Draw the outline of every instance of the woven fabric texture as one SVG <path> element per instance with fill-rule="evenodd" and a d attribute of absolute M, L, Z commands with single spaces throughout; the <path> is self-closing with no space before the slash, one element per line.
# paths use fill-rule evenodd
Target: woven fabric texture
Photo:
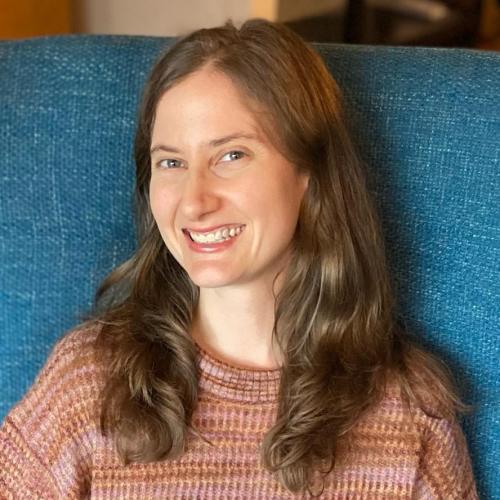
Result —
<path fill-rule="evenodd" d="M 417 337 L 450 364 L 473 411 L 464 421 L 479 492 L 485 498 L 493 498 L 500 490 L 498 468 L 500 435 L 499 344 L 499 301 L 500 55 L 468 50 L 319 45 L 318 49 L 344 91 L 355 137 L 367 165 L 371 188 L 380 207 L 402 318 Z M 0 419 L 27 390 L 57 339 L 89 310 L 96 287 L 107 272 L 130 255 L 135 244 L 131 210 L 134 171 L 132 148 L 137 103 L 145 76 L 156 56 L 171 41 L 159 38 L 103 36 L 69 36 L 0 43 L 0 366 Z"/>

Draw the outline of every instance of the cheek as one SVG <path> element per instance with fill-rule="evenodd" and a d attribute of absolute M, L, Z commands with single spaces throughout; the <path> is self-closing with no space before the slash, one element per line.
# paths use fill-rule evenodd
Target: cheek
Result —
<path fill-rule="evenodd" d="M 165 225 L 169 223 L 173 209 L 173 198 L 170 192 L 159 184 L 151 181 L 149 190 L 150 200 L 150 207 L 154 218 L 161 232 L 165 229 Z"/>
<path fill-rule="evenodd" d="M 161 207 L 160 201 L 161 199 L 159 195 L 158 190 L 152 182 L 150 185 L 149 192 L 149 196 L 150 208 L 154 218 L 158 224 L 158 219 L 160 212 L 161 214 L 160 205 Z"/>
<path fill-rule="evenodd" d="M 266 205 L 270 215 L 276 212 L 276 217 L 282 219 L 283 224 L 289 225 L 295 223 L 298 216 L 300 206 L 304 191 L 301 185 L 293 179 L 282 179 L 277 181 L 267 194 L 266 199 L 262 201 L 262 205 Z"/>

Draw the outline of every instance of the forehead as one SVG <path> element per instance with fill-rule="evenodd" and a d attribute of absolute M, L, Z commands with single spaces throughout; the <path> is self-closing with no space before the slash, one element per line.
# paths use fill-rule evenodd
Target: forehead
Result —
<path fill-rule="evenodd" d="M 243 93 L 237 85 L 227 76 L 212 69 L 202 69 L 184 78 L 164 93 L 159 100 L 156 109 L 157 114 L 169 112 L 179 114 L 200 114 L 219 111 L 227 114 L 227 119 L 231 119 L 232 115 L 253 115 L 249 100 Z M 229 112 L 232 108 L 233 112 Z"/>
<path fill-rule="evenodd" d="M 266 135 L 263 130 L 263 122 L 268 120 L 270 114 L 260 105 L 243 92 L 240 87 L 228 76 L 212 68 L 204 68 L 181 80 L 161 96 L 156 107 L 152 133 L 152 140 L 159 134 L 179 134 L 196 131 L 203 124 L 207 127 L 216 127 L 220 133 L 232 133 L 234 128 L 261 135 Z"/>

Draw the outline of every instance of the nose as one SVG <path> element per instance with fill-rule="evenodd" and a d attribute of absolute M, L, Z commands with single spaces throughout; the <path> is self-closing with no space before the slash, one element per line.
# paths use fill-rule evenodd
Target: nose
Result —
<path fill-rule="evenodd" d="M 207 215 L 217 210 L 220 204 L 220 198 L 216 192 L 215 180 L 210 178 L 209 174 L 205 172 L 201 172 L 196 169 L 191 169 L 185 177 L 183 184 L 180 188 L 183 191 L 180 193 L 180 208 L 183 215 L 186 219 L 194 221 L 202 219 Z"/>

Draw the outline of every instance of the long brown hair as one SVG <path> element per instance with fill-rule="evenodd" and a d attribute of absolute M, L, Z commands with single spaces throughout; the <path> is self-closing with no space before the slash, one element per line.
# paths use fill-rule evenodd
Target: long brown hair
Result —
<path fill-rule="evenodd" d="M 434 386 L 433 398 L 444 412 L 452 412 L 459 403 L 442 366 L 428 354 L 409 344 L 394 322 L 394 307 L 379 225 L 365 182 L 364 173 L 347 128 L 341 92 L 318 54 L 285 26 L 261 20 L 249 20 L 238 30 L 230 23 L 222 27 L 199 30 L 182 39 L 158 59 L 145 87 L 135 139 L 137 220 L 139 231 L 139 248 L 133 257 L 111 273 L 98 292 L 100 330 L 96 345 L 110 371 L 103 393 L 101 425 L 103 433 L 112 432 L 123 462 L 148 462 L 181 456 L 190 432 L 196 433 L 190 422 L 198 401 L 198 376 L 196 349 L 189 331 L 200 291 L 165 246 L 150 211 L 149 197 L 151 133 L 158 101 L 163 94 L 186 77 L 208 64 L 230 78 L 249 99 L 267 112 L 259 116 L 264 129 L 295 167 L 309 174 L 309 184 L 303 200 L 293 243 L 293 254 L 275 304 L 274 334 L 283 353 L 277 420 L 262 442 L 262 464 L 291 492 L 309 489 L 314 469 L 326 463 L 326 474 L 334 467 L 337 441 L 356 423 L 362 413 L 379 401 L 388 381 L 398 383 L 406 400 L 422 405 L 430 395 L 427 387 Z"/>

